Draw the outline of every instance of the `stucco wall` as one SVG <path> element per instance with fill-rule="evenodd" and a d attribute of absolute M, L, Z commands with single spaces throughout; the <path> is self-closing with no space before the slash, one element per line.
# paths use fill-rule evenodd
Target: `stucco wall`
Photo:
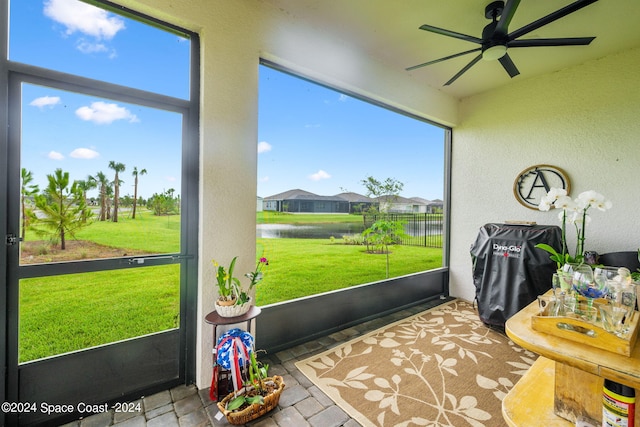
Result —
<path fill-rule="evenodd" d="M 597 190 L 613 202 L 613 208 L 608 212 L 593 211 L 587 229 L 585 249 L 601 253 L 625 250 L 635 250 L 640 247 L 640 208 L 638 172 L 640 168 L 640 88 L 637 71 L 640 67 L 640 49 L 635 49 L 541 77 L 523 80 L 502 89 L 461 101 L 460 124 L 453 132 L 451 267 L 450 289 L 452 295 L 472 300 L 475 295 L 471 273 L 470 248 L 482 224 L 513 219 L 535 221 L 540 224 L 560 225 L 555 212 L 541 212 L 523 207 L 514 198 L 512 188 L 514 180 L 523 169 L 536 164 L 550 164 L 562 168 L 571 178 L 573 198 L 585 190 Z M 573 240 L 575 234 L 572 229 L 569 235 Z"/>

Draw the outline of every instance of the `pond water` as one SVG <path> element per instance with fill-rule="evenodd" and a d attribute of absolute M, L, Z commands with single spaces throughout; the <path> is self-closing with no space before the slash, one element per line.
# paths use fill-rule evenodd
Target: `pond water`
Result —
<path fill-rule="evenodd" d="M 256 229 L 256 238 L 303 238 L 328 239 L 332 237 L 339 238 L 345 235 L 361 234 L 364 230 L 364 224 L 358 223 L 328 223 L 324 224 L 308 224 L 304 225 L 286 224 L 257 224 Z M 415 222 L 412 227 L 406 226 L 404 231 L 408 234 L 413 236 L 438 235 L 442 233 L 442 224 L 426 224 L 423 222 Z"/>
<path fill-rule="evenodd" d="M 301 225 L 285 224 L 257 224 L 256 229 L 256 234 L 257 238 L 301 238 L 328 239 L 331 237 L 340 238 L 344 235 L 359 234 L 364 230 L 364 225 L 355 223 L 330 223 L 326 224 Z"/>

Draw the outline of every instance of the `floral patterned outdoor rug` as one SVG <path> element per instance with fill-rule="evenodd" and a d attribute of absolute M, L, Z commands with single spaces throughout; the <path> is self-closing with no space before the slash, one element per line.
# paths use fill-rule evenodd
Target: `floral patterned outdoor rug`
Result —
<path fill-rule="evenodd" d="M 306 360 L 297 362 L 296 366 L 316 385 L 337 403 L 346 412 L 364 426 L 501 426 L 505 424 L 501 412 L 502 399 L 533 363 L 537 356 L 513 343 L 508 337 L 483 325 L 472 303 L 455 300 L 373 332 Z"/>

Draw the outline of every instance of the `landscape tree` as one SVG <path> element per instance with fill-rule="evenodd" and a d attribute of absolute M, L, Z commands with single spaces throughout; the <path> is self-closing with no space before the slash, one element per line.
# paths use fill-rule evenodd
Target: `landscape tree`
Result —
<path fill-rule="evenodd" d="M 373 223 L 370 227 L 363 231 L 363 235 L 367 246 L 367 251 L 371 253 L 381 253 L 386 255 L 386 278 L 389 278 L 389 262 L 390 246 L 400 243 L 402 238 L 407 237 L 407 235 L 404 230 L 404 223 L 401 221 L 393 221 L 382 219 Z"/>
<path fill-rule="evenodd" d="M 132 174 L 134 177 L 134 195 L 133 202 L 132 215 L 132 219 L 135 219 L 136 215 L 137 202 L 138 196 L 137 189 L 138 191 L 138 179 L 139 175 L 143 175 L 147 173 L 147 169 L 141 169 L 139 172 L 136 166 L 134 166 Z"/>
<path fill-rule="evenodd" d="M 394 178 L 388 178 L 383 182 L 380 181 L 371 176 L 364 178 L 361 182 L 367 190 L 366 195 L 370 197 L 372 196 L 377 198 L 381 198 L 383 203 L 388 206 L 391 203 L 397 199 L 400 193 L 404 189 L 404 184 Z M 382 211 L 386 209 L 379 209 Z"/>
<path fill-rule="evenodd" d="M 148 199 L 147 203 L 147 207 L 152 210 L 154 215 L 164 215 L 179 214 L 179 203 L 180 205 L 179 197 L 174 197 L 175 189 L 170 189 L 160 194 L 155 193 Z"/>
<path fill-rule="evenodd" d="M 22 218 L 21 231 L 21 241 L 24 241 L 25 237 L 25 232 L 31 221 L 36 218 L 31 206 L 27 206 L 27 201 L 36 195 L 40 191 L 37 185 L 33 184 L 33 173 L 23 168 L 21 170 L 21 214 Z"/>
<path fill-rule="evenodd" d="M 404 231 L 404 223 L 401 221 L 394 221 L 386 217 L 377 219 L 371 226 L 364 230 L 362 234 L 367 245 L 368 252 L 375 253 L 384 253 L 386 256 L 386 277 L 389 278 L 389 257 L 390 251 L 389 246 L 399 243 L 403 237 L 407 237 Z M 404 186 L 403 183 L 393 178 L 387 178 L 383 183 L 370 175 L 361 181 L 367 191 L 367 196 L 374 196 L 386 204 L 385 209 L 379 209 L 387 211 L 392 203 L 397 199 Z"/>
<path fill-rule="evenodd" d="M 114 192 L 114 188 L 111 182 L 110 182 L 108 186 L 106 188 L 105 200 L 106 204 L 106 221 L 110 221 L 112 217 L 111 210 L 112 203 Z"/>
<path fill-rule="evenodd" d="M 118 222 L 118 217 L 119 195 L 119 189 L 121 182 L 119 178 L 119 173 L 124 171 L 126 167 L 123 163 L 118 163 L 114 161 L 109 161 L 109 168 L 115 170 L 115 177 L 113 183 L 114 187 L 114 191 L 113 214 L 111 218 L 112 222 Z"/>
<path fill-rule="evenodd" d="M 104 173 L 100 171 L 93 178 L 97 183 L 99 190 L 99 201 L 100 207 L 99 218 L 98 216 L 99 221 L 105 221 L 108 217 L 108 210 L 107 195 L 110 184 L 107 177 Z"/>
<path fill-rule="evenodd" d="M 91 176 L 88 176 L 86 180 L 79 180 L 78 179 L 77 184 L 79 188 L 82 192 L 85 205 L 88 206 L 87 199 L 87 192 L 92 189 L 96 188 L 98 184 L 95 178 Z"/>
<path fill-rule="evenodd" d="M 75 180 L 69 188 L 69 173 L 57 168 L 53 175 L 47 175 L 48 185 L 43 194 L 35 195 L 35 204 L 42 214 L 42 218 L 38 218 L 38 224 L 42 224 L 45 229 L 36 229 L 37 234 L 49 235 L 53 241 L 59 239 L 61 249 L 66 250 L 66 234 L 74 236 L 75 231 L 89 224 L 85 219 L 90 218 L 92 214 L 85 204 L 83 193 Z"/>

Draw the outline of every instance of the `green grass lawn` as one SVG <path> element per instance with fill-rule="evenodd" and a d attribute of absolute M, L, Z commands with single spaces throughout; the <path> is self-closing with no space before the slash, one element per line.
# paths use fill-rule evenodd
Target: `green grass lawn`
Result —
<path fill-rule="evenodd" d="M 20 280 L 20 312 L 19 349 L 21 362 L 31 360 L 177 327 L 179 312 L 179 265 L 164 266 L 24 279 Z M 269 262 L 264 279 L 257 287 L 256 304 L 264 305 L 385 279 L 385 255 L 366 253 L 363 246 L 341 244 L 342 239 L 257 239 L 257 256 L 267 256 Z M 180 216 L 157 217 L 145 210 L 134 220 L 121 216 L 118 223 L 96 222 L 77 233 L 77 239 L 88 240 L 109 246 L 127 249 L 147 250 L 152 253 L 170 253 L 179 251 Z M 437 268 L 442 265 L 442 250 L 419 247 L 395 246 L 390 255 L 390 273 L 392 277 Z M 361 217 L 349 215 L 307 215 L 318 220 L 345 218 L 361 221 Z M 297 215 L 282 215 L 286 217 L 302 217 Z"/>
<path fill-rule="evenodd" d="M 342 244 L 342 239 L 335 239 L 333 244 L 330 239 L 258 239 L 258 248 L 269 261 L 264 280 L 257 286 L 256 301 L 257 305 L 265 305 L 352 286 L 386 279 L 386 255 L 366 253 L 364 246 Z M 390 276 L 394 277 L 441 267 L 442 263 L 442 249 L 407 246 L 396 246 L 391 248 L 390 261 Z"/>
<path fill-rule="evenodd" d="M 146 209 L 140 209 L 135 220 L 121 215 L 117 223 L 106 221 L 95 221 L 89 226 L 79 230 L 76 234 L 77 240 L 87 240 L 108 246 L 144 250 L 154 253 L 175 253 L 180 251 L 180 215 L 156 216 Z"/>
<path fill-rule="evenodd" d="M 257 212 L 257 216 L 256 220 L 258 224 L 264 223 L 271 224 L 309 224 L 332 223 L 356 223 L 361 224 L 363 223 L 363 219 L 362 215 L 339 214 L 296 214 L 268 211 L 263 211 L 261 212 Z"/>
<path fill-rule="evenodd" d="M 20 281 L 20 309 L 19 358 L 21 362 L 81 349 L 173 328 L 178 325 L 179 302 L 179 265 L 169 265 L 145 268 L 98 272 L 25 279 Z"/>

